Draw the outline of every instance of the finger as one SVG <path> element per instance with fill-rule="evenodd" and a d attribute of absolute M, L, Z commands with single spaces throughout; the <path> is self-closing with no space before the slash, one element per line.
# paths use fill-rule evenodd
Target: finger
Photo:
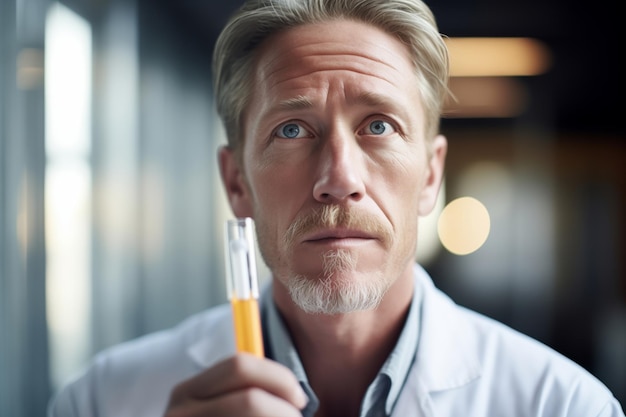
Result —
<path fill-rule="evenodd" d="M 171 409 L 166 413 L 165 417 L 230 417 L 234 416 L 241 417 L 301 417 L 300 411 L 290 403 L 281 398 L 275 396 L 266 391 L 256 388 L 248 388 L 243 390 L 237 391 L 207 400 L 196 400 L 182 404 L 175 408 Z"/>
<path fill-rule="evenodd" d="M 255 387 L 265 391 L 290 403 L 298 409 L 303 409 L 308 400 L 294 374 L 286 367 L 274 361 L 244 353 L 240 353 L 221 362 L 177 386 L 172 395 L 172 403 L 186 398 L 199 399 L 206 399 L 249 388 Z"/>

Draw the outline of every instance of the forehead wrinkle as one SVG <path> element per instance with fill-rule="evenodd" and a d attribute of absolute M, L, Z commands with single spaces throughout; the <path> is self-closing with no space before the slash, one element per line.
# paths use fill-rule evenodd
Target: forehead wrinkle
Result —
<path fill-rule="evenodd" d="M 381 74 L 369 71 L 365 68 L 360 69 L 354 68 L 344 68 L 336 69 L 318 69 L 310 71 L 306 73 L 302 73 L 286 78 L 270 81 L 266 78 L 260 85 L 264 85 L 265 90 L 269 91 L 284 83 L 312 76 L 316 74 L 322 74 L 327 72 L 342 71 L 370 77 L 374 78 L 388 84 L 392 87 L 396 87 L 397 79 L 391 76 L 381 76 Z M 306 97 L 301 95 L 295 98 L 296 99 L 293 103 L 289 103 L 292 99 L 287 99 L 280 102 L 285 102 L 285 109 L 303 109 L 313 107 L 311 101 L 299 103 L 297 102 Z M 374 93 L 369 97 L 362 97 L 361 102 L 372 105 L 389 103 L 389 100 L 384 100 L 384 95 Z M 328 89 L 327 81 L 319 81 L 316 85 L 309 85 L 308 87 Z"/>
<path fill-rule="evenodd" d="M 397 67 L 387 62 L 383 58 L 379 58 L 372 53 L 368 54 L 345 50 L 336 50 L 328 52 L 322 51 L 317 51 L 313 53 L 300 53 L 294 54 L 290 51 L 309 48 L 310 45 L 293 47 L 288 53 L 280 50 L 272 50 L 269 54 L 265 53 L 260 54 L 259 58 L 260 64 L 257 73 L 259 80 L 264 80 L 271 89 L 282 83 L 323 72 L 334 71 L 346 71 L 373 77 L 380 78 L 393 85 L 393 74 L 400 75 Z M 311 60 L 318 60 L 319 64 L 316 61 L 309 72 L 300 72 L 301 65 L 290 64 L 294 60 L 305 63 Z M 376 64 L 384 66 L 390 72 L 382 79 L 380 72 L 369 70 Z M 378 48 L 390 57 L 397 56 L 382 48 Z M 413 71 L 411 64 L 408 70 Z M 335 46 L 334 42 L 326 42 Z M 281 73 L 286 74 L 281 79 Z"/>

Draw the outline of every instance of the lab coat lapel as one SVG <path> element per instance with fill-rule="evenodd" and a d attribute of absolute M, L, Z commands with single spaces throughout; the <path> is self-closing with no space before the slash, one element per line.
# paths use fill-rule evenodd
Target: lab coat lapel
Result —
<path fill-rule="evenodd" d="M 188 348 L 187 353 L 193 362 L 202 368 L 207 368 L 223 359 L 235 354 L 236 350 L 235 343 L 235 338 L 233 330 L 232 312 L 229 303 L 219 307 L 217 314 L 213 315 L 203 328 L 190 343 Z"/>
<path fill-rule="evenodd" d="M 430 393 L 440 391 L 458 388 L 480 377 L 481 367 L 478 358 L 478 344 L 475 337 L 469 330 L 469 325 L 458 311 L 458 307 L 444 294 L 436 288 L 427 273 L 421 267 L 415 266 L 416 286 L 421 286 L 423 293 L 423 300 L 421 318 L 421 329 L 416 358 L 394 410 L 391 417 L 402 417 L 411 416 L 430 417 L 434 415 L 434 411 Z"/>
<path fill-rule="evenodd" d="M 421 383 L 419 376 L 413 367 L 402 390 L 390 417 L 433 417 L 434 413 L 429 393 Z"/>

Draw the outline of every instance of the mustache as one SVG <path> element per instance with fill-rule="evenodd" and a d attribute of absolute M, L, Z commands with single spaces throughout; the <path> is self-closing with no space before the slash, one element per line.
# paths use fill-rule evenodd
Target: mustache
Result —
<path fill-rule="evenodd" d="M 284 238 L 285 243 L 288 247 L 294 244 L 299 237 L 316 231 L 322 229 L 339 228 L 337 227 L 359 230 L 376 237 L 382 241 L 385 245 L 389 245 L 393 239 L 393 234 L 389 227 L 383 223 L 373 214 L 359 210 L 351 209 L 338 205 L 326 205 L 299 216 L 289 227 L 286 232 Z"/>

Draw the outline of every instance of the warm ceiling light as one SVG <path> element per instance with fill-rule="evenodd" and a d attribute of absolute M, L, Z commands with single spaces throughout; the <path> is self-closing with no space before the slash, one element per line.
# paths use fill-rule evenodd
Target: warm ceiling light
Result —
<path fill-rule="evenodd" d="M 519 116 L 526 109 L 528 101 L 528 93 L 525 86 L 518 79 L 507 77 L 452 77 L 449 86 L 454 98 L 450 98 L 445 104 L 444 113 L 445 118 L 510 118 Z"/>
<path fill-rule="evenodd" d="M 539 40 L 528 38 L 469 38 L 450 38 L 446 39 L 450 57 L 450 73 L 451 77 L 480 76 L 531 76 L 543 73 L 548 69 L 551 60 L 548 47 Z"/>

